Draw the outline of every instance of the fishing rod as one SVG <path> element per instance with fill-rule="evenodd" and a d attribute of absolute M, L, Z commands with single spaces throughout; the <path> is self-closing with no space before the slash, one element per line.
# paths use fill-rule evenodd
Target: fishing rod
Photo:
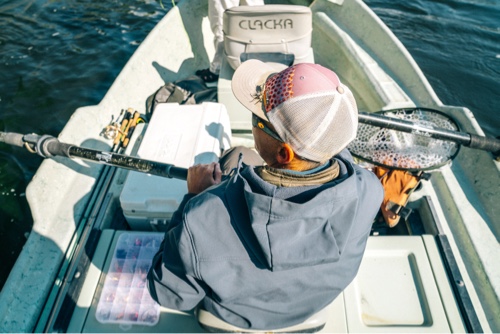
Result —
<path fill-rule="evenodd" d="M 381 112 L 384 114 L 359 112 L 359 122 L 363 124 L 365 128 L 360 124 L 357 137 L 348 147 L 352 154 L 364 160 L 391 168 L 414 170 L 428 170 L 437 168 L 452 160 L 458 152 L 460 145 L 491 152 L 496 157 L 500 156 L 500 140 L 458 131 L 458 126 L 452 118 L 436 110 L 421 108 L 412 108 L 387 111 Z M 164 177 L 187 180 L 187 169 L 170 164 L 138 158 L 116 153 L 85 148 L 60 142 L 57 138 L 47 135 L 25 134 L 0 132 L 0 142 L 21 147 L 25 147 L 30 151 L 46 158 L 57 156 L 72 158 L 79 158 L 103 164 Z M 409 115 L 411 120 L 394 117 L 395 112 L 405 116 Z M 398 132 L 409 133 L 412 140 L 402 137 Z M 389 130 L 395 130 L 396 135 L 387 135 Z M 418 161 L 424 155 L 426 161 L 422 163 Z M 453 145 L 443 145 L 441 141 L 449 142 Z M 392 161 L 388 162 L 386 156 L 394 157 Z M 397 136 L 397 143 L 394 142 L 393 136 Z M 411 161 L 409 166 L 405 165 L 406 161 Z M 425 139 L 423 144 L 421 137 Z"/>

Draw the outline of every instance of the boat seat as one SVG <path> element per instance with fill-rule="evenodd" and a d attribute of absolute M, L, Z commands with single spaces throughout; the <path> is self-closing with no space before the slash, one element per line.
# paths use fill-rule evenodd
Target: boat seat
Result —
<path fill-rule="evenodd" d="M 312 24 L 312 13 L 309 7 L 294 5 L 264 5 L 262 6 L 238 6 L 225 10 L 223 17 L 224 47 L 226 59 L 234 70 L 243 62 L 249 59 L 258 59 L 265 62 L 277 63 L 289 66 L 298 63 L 307 62 L 314 63 L 313 51 L 311 46 Z"/>
<path fill-rule="evenodd" d="M 225 333 L 230 332 L 249 333 L 264 332 L 279 333 L 283 332 L 290 333 L 314 333 L 320 331 L 327 324 L 329 305 L 324 308 L 310 317 L 305 321 L 299 324 L 285 328 L 268 330 L 250 330 L 237 327 L 230 324 L 224 321 L 207 311 L 201 308 L 196 309 L 197 318 L 200 325 L 206 330 L 210 332 Z"/>

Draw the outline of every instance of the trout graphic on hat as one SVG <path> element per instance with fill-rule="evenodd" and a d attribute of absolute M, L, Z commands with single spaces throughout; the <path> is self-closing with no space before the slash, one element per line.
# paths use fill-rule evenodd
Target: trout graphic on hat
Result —
<path fill-rule="evenodd" d="M 297 64 L 280 71 L 273 65 L 264 63 L 258 60 L 247 60 L 237 68 L 232 78 L 232 90 L 239 102 L 259 117 L 270 122 L 274 127 L 282 140 L 290 145 L 297 154 L 312 161 L 323 162 L 337 154 L 347 146 L 356 136 L 358 124 L 358 112 L 356 103 L 352 93 L 349 88 L 341 83 L 337 75 L 332 71 L 318 64 L 303 63 Z"/>

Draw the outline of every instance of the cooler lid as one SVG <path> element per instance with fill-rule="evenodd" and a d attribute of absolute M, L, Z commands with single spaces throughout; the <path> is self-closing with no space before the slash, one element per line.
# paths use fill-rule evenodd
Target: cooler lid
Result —
<path fill-rule="evenodd" d="M 186 168 L 199 163 L 210 163 L 218 160 L 221 151 L 230 147 L 231 132 L 228 115 L 224 105 L 217 103 L 204 103 L 200 105 L 181 105 L 174 103 L 164 103 L 157 106 L 147 127 L 137 154 L 141 158 L 167 163 Z M 157 214 L 170 214 L 176 210 L 187 191 L 187 185 L 185 180 L 172 179 L 131 171 L 127 177 L 120 198 L 122 209 L 129 215 L 149 216 L 148 213 L 158 216 Z"/>

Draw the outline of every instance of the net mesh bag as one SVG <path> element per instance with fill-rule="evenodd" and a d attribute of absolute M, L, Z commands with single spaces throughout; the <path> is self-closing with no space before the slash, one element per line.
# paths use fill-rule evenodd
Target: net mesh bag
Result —
<path fill-rule="evenodd" d="M 460 145 L 454 142 L 431 138 L 423 133 L 416 131 L 409 133 L 379 127 L 359 122 L 357 137 L 347 146 L 352 154 L 358 158 L 374 164 L 394 169 L 413 170 L 428 170 L 438 168 L 450 162 L 458 152 Z M 450 118 L 444 114 L 433 110 L 417 109 L 402 109 L 382 112 L 380 115 L 397 118 L 415 123 L 424 128 L 437 128 L 455 131 L 459 131 L 458 125 Z"/>

